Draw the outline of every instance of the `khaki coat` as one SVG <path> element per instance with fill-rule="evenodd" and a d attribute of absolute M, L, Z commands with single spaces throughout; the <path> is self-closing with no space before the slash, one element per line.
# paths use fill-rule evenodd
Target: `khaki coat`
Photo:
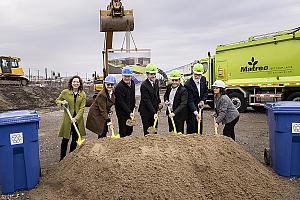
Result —
<path fill-rule="evenodd" d="M 65 100 L 68 102 L 70 111 L 72 116 L 74 115 L 74 111 L 76 111 L 76 116 L 74 117 L 78 126 L 79 132 L 81 136 L 87 135 L 86 134 L 84 124 L 83 114 L 84 112 L 86 101 L 86 95 L 84 91 L 79 91 L 76 100 L 76 104 L 74 107 L 74 96 L 73 91 L 68 89 L 64 89 L 59 96 L 55 101 L 56 104 L 60 106 L 63 100 Z M 71 125 L 71 121 L 66 111 L 64 111 L 59 133 L 59 137 L 64 137 L 62 138 L 70 139 Z"/>

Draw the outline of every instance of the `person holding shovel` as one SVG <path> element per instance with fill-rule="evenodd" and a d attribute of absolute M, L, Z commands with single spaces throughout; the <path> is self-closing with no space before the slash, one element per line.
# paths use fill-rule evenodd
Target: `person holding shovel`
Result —
<path fill-rule="evenodd" d="M 82 79 L 78 76 L 73 76 L 68 82 L 68 89 L 64 89 L 59 96 L 55 101 L 56 105 L 64 106 L 65 110 L 62 121 L 59 133 L 59 136 L 62 137 L 61 147 L 60 160 L 62 160 L 66 155 L 69 140 L 72 135 L 72 139 L 70 147 L 70 152 L 74 151 L 77 147 L 78 133 L 75 129 L 73 123 L 75 123 L 78 128 L 80 136 L 86 135 L 84 126 L 84 122 L 83 115 L 86 102 L 86 95 L 83 89 L 83 84 Z M 72 116 L 71 120 L 66 110 L 68 108 Z"/>
<path fill-rule="evenodd" d="M 170 75 L 170 78 L 172 82 L 171 84 L 167 86 L 167 89 L 165 94 L 164 97 L 165 104 L 170 108 L 168 109 L 167 110 L 167 115 L 169 115 L 168 122 L 169 128 L 169 132 L 175 131 L 173 126 L 170 118 L 173 117 L 175 124 L 176 130 L 179 134 L 184 132 L 184 122 L 186 119 L 187 115 L 187 111 L 188 93 L 185 87 L 181 84 L 180 79 L 181 79 L 181 75 L 180 71 L 176 70 L 173 70 Z M 170 109 L 171 113 L 169 111 Z"/>
<path fill-rule="evenodd" d="M 187 128 L 187 132 L 188 134 L 197 133 L 198 123 L 199 119 L 200 121 L 200 133 L 202 136 L 203 130 L 203 110 L 202 112 L 203 107 L 208 95 L 208 89 L 206 81 L 206 78 L 202 75 L 204 71 L 204 68 L 202 64 L 197 63 L 193 67 L 193 75 L 185 84 L 185 88 L 187 89 L 188 93 L 188 109 Z"/>
<path fill-rule="evenodd" d="M 223 131 L 223 135 L 229 137 L 231 137 L 234 141 L 235 139 L 235 135 L 234 128 L 239 119 L 239 113 L 229 97 L 226 95 L 225 88 L 225 84 L 224 82 L 220 80 L 216 80 L 212 86 L 213 86 L 214 94 L 215 112 L 213 115 L 215 118 L 215 122 L 216 122 L 215 126 L 218 126 L 220 123 L 225 124 Z"/>
<path fill-rule="evenodd" d="M 156 117 L 157 113 L 162 107 L 160 98 L 159 93 L 159 88 L 158 81 L 156 78 L 156 74 L 158 70 L 156 65 L 151 63 L 146 66 L 146 71 L 147 79 L 142 83 L 140 88 L 141 98 L 138 112 L 139 111 L 141 116 L 143 127 L 144 135 L 145 135 L 149 134 L 148 129 L 150 127 L 154 125 L 154 118 Z M 156 127 L 153 128 L 157 128 L 157 124 L 156 122 Z"/>
<path fill-rule="evenodd" d="M 115 89 L 115 104 L 116 114 L 118 119 L 119 131 L 120 137 L 130 136 L 131 135 L 133 131 L 133 127 L 131 126 L 126 125 L 126 121 L 129 119 L 133 118 L 134 115 L 133 110 L 134 110 L 136 101 L 135 100 L 135 84 L 133 80 L 132 81 L 133 70 L 128 66 L 127 66 L 122 69 L 122 79 L 117 85 Z"/>
<path fill-rule="evenodd" d="M 99 139 L 107 136 L 108 128 L 107 122 L 108 124 L 111 120 L 109 114 L 112 106 L 114 105 L 115 101 L 114 87 L 116 84 L 116 80 L 114 76 L 110 75 L 109 75 L 105 78 L 104 83 L 104 87 L 99 93 L 95 99 L 89 110 L 88 116 L 87 117 L 86 128 L 91 131 L 97 134 Z"/>

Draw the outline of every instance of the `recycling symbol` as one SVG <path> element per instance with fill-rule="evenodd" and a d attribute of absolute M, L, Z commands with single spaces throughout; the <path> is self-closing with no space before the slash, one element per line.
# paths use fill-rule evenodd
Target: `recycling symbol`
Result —
<path fill-rule="evenodd" d="M 14 134 L 10 134 L 11 145 L 22 144 L 23 142 L 23 134 L 21 133 L 12 133 Z"/>
<path fill-rule="evenodd" d="M 300 133 L 300 123 L 293 123 L 292 126 L 292 133 Z"/>

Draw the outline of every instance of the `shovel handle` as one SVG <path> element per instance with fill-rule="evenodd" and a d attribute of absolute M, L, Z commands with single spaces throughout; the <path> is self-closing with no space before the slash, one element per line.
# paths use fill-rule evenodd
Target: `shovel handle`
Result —
<path fill-rule="evenodd" d="M 174 133 L 177 134 L 176 126 L 174 121 L 173 117 L 171 117 L 169 116 L 171 120 L 173 127 Z M 170 106 L 169 105 L 168 107 L 169 115 L 171 112 Z"/>
<path fill-rule="evenodd" d="M 198 121 L 198 134 L 199 136 L 201 131 L 201 127 L 202 113 L 202 108 L 199 109 L 200 119 Z"/>
<path fill-rule="evenodd" d="M 215 134 L 218 134 L 218 129 L 216 125 L 216 118 L 214 116 L 214 122 Z"/>
<path fill-rule="evenodd" d="M 83 141 L 80 134 L 79 130 L 75 122 L 72 122 L 73 126 L 74 126 L 75 130 L 76 131 L 78 136 L 78 140 L 77 141 L 76 140 L 77 144 L 81 145 Z M 72 120 L 72 116 L 69 109 L 64 105 L 62 105 L 62 106 L 67 113 L 70 119 L 71 120 Z"/>
<path fill-rule="evenodd" d="M 198 135 L 200 135 L 200 128 L 201 120 L 198 120 Z"/>
<path fill-rule="evenodd" d="M 153 127 L 155 128 L 158 120 L 157 117 L 154 121 Z"/>
<path fill-rule="evenodd" d="M 136 107 L 134 107 L 133 112 L 132 110 L 133 116 L 131 118 L 132 121 L 135 117 L 135 113 Z"/>
<path fill-rule="evenodd" d="M 170 117 L 173 127 L 174 133 L 177 134 L 176 126 L 174 121 L 173 117 Z"/>

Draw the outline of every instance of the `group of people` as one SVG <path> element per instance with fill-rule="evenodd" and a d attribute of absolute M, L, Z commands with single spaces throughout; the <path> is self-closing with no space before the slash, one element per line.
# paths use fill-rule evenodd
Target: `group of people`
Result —
<path fill-rule="evenodd" d="M 167 87 L 164 97 L 164 104 L 167 108 L 169 131 L 184 133 L 184 121 L 187 125 L 186 134 L 198 133 L 198 121 L 200 124 L 200 133 L 202 136 L 203 130 L 203 108 L 208 95 L 207 79 L 203 76 L 204 68 L 202 64 L 197 63 L 193 67 L 193 76 L 182 85 L 182 74 L 177 70 L 173 70 L 170 74 L 169 78 L 171 82 Z M 120 137 L 131 136 L 134 127 L 127 124 L 127 120 L 134 118 L 136 106 L 135 88 L 135 84 L 132 79 L 133 73 L 132 69 L 128 65 L 122 69 L 122 79 L 118 84 L 114 76 L 109 75 L 105 78 L 103 90 L 99 92 L 89 110 L 86 125 L 87 129 L 97 134 L 99 138 L 106 137 L 108 132 L 108 124 L 111 124 L 111 109 L 114 104 L 118 123 Z M 72 135 L 70 152 L 76 149 L 78 136 L 73 124 L 77 125 L 81 136 L 86 135 L 83 116 L 86 99 L 86 95 L 83 90 L 81 77 L 77 76 L 73 76 L 69 81 L 67 89 L 63 90 L 56 100 L 57 105 L 69 106 L 72 117 L 69 117 L 65 111 L 59 134 L 59 136 L 63 138 L 61 144 L 61 160 L 65 157 L 69 140 Z M 153 64 L 147 64 L 146 69 L 147 78 L 141 85 L 140 89 L 141 97 L 138 109 L 142 120 L 144 136 L 149 134 L 148 128 L 154 126 L 154 122 L 163 107 L 163 103 L 161 102 L 158 81 L 156 77 L 158 70 L 157 66 Z M 234 126 L 239 121 L 239 113 L 225 92 L 225 82 L 218 80 L 213 84 L 215 99 L 214 97 L 215 109 L 214 114 L 216 125 L 224 124 L 223 135 L 230 137 L 235 140 Z M 177 131 L 175 131 L 171 119 L 173 119 Z"/>

